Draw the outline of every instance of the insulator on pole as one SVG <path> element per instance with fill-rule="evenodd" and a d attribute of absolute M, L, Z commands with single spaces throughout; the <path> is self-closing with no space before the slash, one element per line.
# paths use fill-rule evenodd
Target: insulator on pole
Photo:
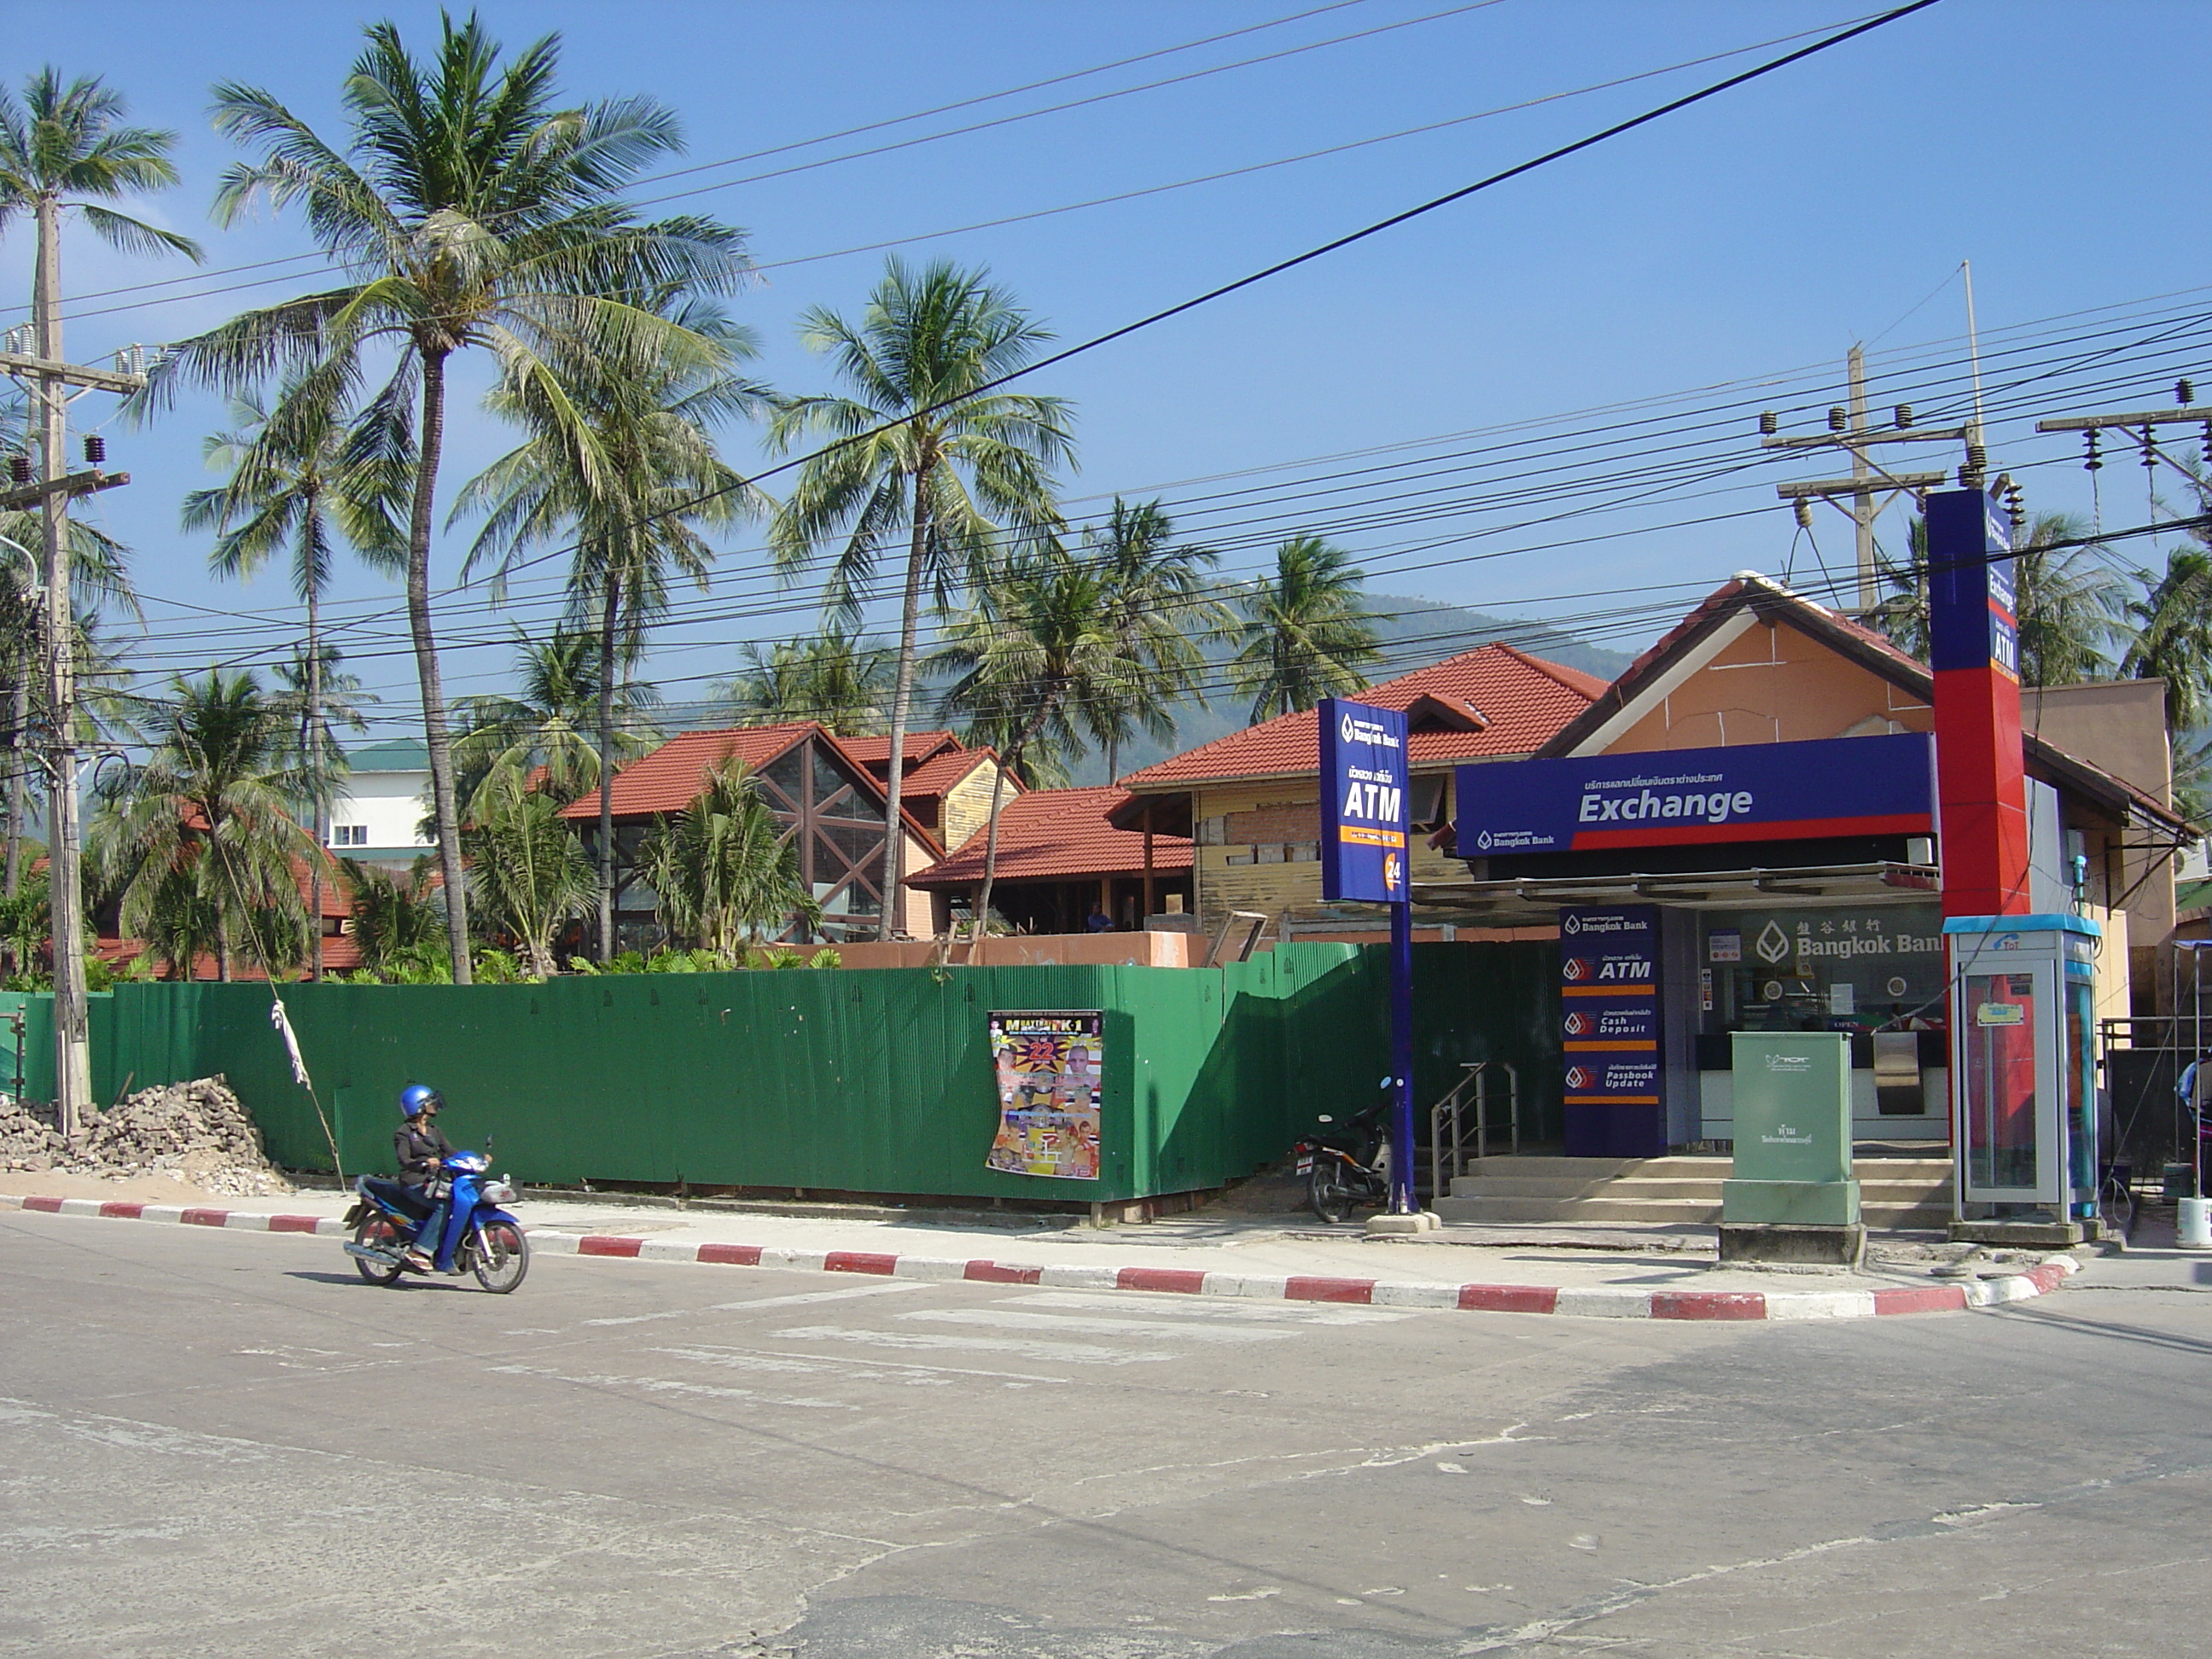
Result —
<path fill-rule="evenodd" d="M 21 454 L 14 454 L 9 458 L 9 471 L 11 483 L 18 486 L 28 484 L 32 480 L 32 465 L 28 456 Z"/>
<path fill-rule="evenodd" d="M 2100 435 L 2098 428 L 2091 428 L 2085 432 L 2087 451 L 2084 469 L 2094 472 L 2102 469 L 2103 463 L 2100 458 Z M 2208 423 L 2208 441 L 2212 441 L 2212 423 Z"/>
<path fill-rule="evenodd" d="M 106 459 L 106 447 L 104 436 L 97 433 L 88 433 L 83 439 L 83 449 L 86 461 L 91 465 L 97 466 L 103 465 Z"/>
<path fill-rule="evenodd" d="M 1812 511 L 1809 501 L 1802 497 L 1795 500 L 1794 506 L 1796 520 L 1801 529 L 1809 531 L 1813 523 Z"/>
<path fill-rule="evenodd" d="M 1899 404 L 1894 406 L 1893 414 L 1894 424 L 1900 429 L 1910 429 L 1914 424 L 1914 411 L 1911 404 Z"/>
<path fill-rule="evenodd" d="M 2176 382 L 2175 395 L 2177 404 L 2183 406 L 2192 404 L 2194 400 L 2193 382 L 2190 378 L 2182 378 Z"/>
<path fill-rule="evenodd" d="M 1840 405 L 1830 409 L 1827 418 L 1829 429 L 1835 432 L 1844 432 L 1848 427 L 1848 411 Z"/>
<path fill-rule="evenodd" d="M 1759 431 L 1763 435 L 1774 435 L 1779 432 L 1778 415 L 1773 410 L 1761 410 L 1759 418 Z"/>
<path fill-rule="evenodd" d="M 2157 442 L 2155 428 L 2147 422 L 2142 429 L 2142 464 L 2147 471 L 2154 471 L 2158 462 Z"/>

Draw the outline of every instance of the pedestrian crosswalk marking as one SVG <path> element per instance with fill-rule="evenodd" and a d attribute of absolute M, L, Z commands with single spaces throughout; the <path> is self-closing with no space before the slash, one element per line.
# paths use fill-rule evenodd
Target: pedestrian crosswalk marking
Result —
<path fill-rule="evenodd" d="M 1016 1340 L 907 1332 L 868 1331 L 835 1326 L 815 1326 L 788 1328 L 772 1334 L 781 1340 L 839 1341 L 897 1349 L 925 1351 L 966 1351 L 994 1352 L 1048 1362 L 1116 1365 L 1169 1361 L 1179 1356 L 1166 1352 L 1111 1348 L 1098 1344 L 1038 1340 Z"/>
<path fill-rule="evenodd" d="M 1034 1313 L 1008 1309 L 918 1310 L 896 1316 L 902 1320 L 1031 1330 L 1057 1330 L 1108 1335 L 1126 1334 L 1211 1343 L 1246 1343 L 1290 1339 L 1297 1334 L 1295 1330 L 1243 1324 L 1179 1324 L 1170 1322 L 1103 1317 L 1090 1318 L 1054 1312 Z"/>
<path fill-rule="evenodd" d="M 1409 1312 L 1356 1305 L 1203 1297 L 1165 1292 L 1043 1291 L 1006 1300 L 1019 1307 L 1105 1310 L 1125 1313 L 1139 1311 L 1149 1316 L 1166 1315 L 1186 1320 L 1345 1326 L 1395 1322 L 1415 1316 Z"/>

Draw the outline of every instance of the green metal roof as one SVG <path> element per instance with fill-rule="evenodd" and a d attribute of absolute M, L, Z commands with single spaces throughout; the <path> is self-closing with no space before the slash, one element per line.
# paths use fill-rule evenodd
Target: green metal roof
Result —
<path fill-rule="evenodd" d="M 426 771 L 428 766 L 427 744 L 421 738 L 406 738 L 388 740 L 348 749 L 347 755 L 350 769 L 356 772 Z"/>

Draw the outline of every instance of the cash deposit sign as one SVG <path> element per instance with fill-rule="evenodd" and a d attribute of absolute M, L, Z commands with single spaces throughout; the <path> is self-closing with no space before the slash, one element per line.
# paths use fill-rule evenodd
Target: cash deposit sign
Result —
<path fill-rule="evenodd" d="M 1405 713 L 1331 698 L 1318 704 L 1322 799 L 1322 878 L 1324 901 L 1406 903 L 1409 898 L 1407 720 Z"/>

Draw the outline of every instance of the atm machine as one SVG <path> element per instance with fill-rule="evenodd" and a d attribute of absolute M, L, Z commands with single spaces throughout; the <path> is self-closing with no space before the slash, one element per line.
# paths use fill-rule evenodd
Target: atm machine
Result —
<path fill-rule="evenodd" d="M 2096 1218 L 2099 1146 L 2094 1041 L 2095 969 L 2103 938 L 2097 922 L 2069 913 L 1952 917 L 1944 923 L 1949 955 L 1951 1076 L 1957 1170 L 1954 1216 L 1967 1230 L 1978 1224 L 2079 1224 Z"/>

